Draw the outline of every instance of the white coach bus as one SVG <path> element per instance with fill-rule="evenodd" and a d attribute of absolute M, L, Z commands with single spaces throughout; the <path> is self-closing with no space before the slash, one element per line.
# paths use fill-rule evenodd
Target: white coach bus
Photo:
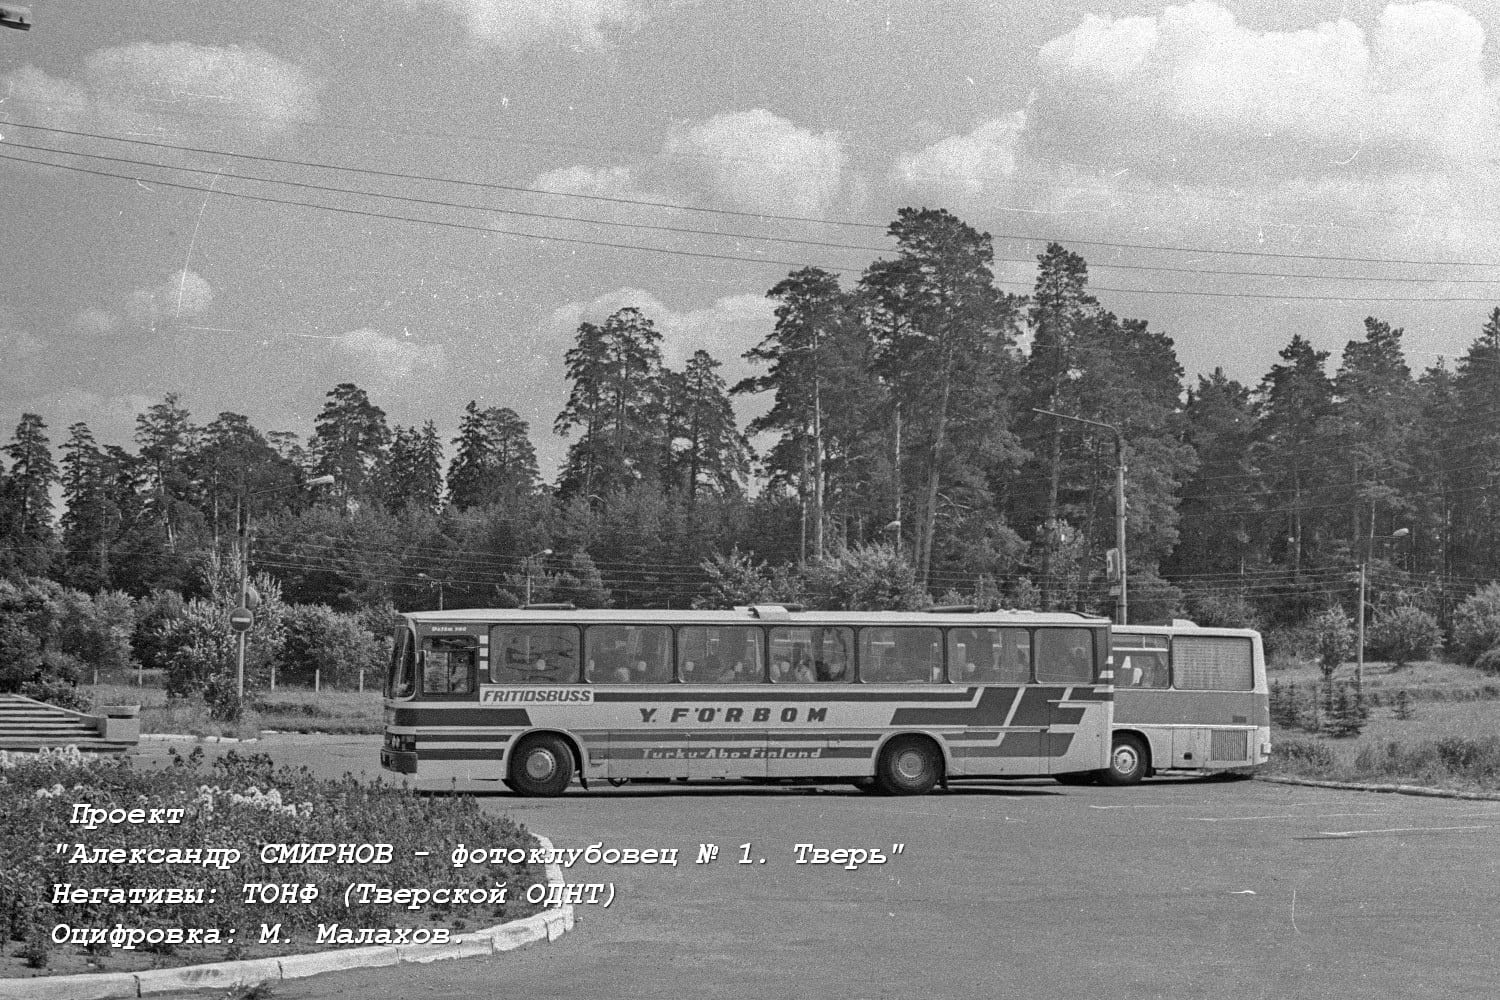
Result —
<path fill-rule="evenodd" d="M 940 608 L 922 612 L 809 612 L 778 604 L 723 611 L 577 610 L 564 606 L 409 613 L 400 618 L 386 687 L 383 767 L 429 787 L 500 785 L 524 795 L 560 795 L 576 778 L 581 784 L 671 779 L 847 782 L 892 794 L 920 794 L 953 778 L 1033 777 L 1108 770 L 1111 759 L 1110 623 L 1105 619 L 1062 613 L 990 612 Z"/>
<path fill-rule="evenodd" d="M 1180 619 L 1169 626 L 1114 626 L 1112 634 L 1115 694 L 1111 765 L 1100 772 L 1059 776 L 1065 784 L 1101 780 L 1109 784 L 1130 784 L 1161 770 L 1210 772 L 1249 768 L 1265 764 L 1270 754 L 1269 700 L 1262 637 L 1254 630 L 1202 627 Z"/>

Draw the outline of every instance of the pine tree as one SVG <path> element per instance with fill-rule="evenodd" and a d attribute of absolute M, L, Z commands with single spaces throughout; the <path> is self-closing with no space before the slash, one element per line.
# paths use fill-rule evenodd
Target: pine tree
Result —
<path fill-rule="evenodd" d="M 44 575 L 50 565 L 55 547 L 50 489 L 58 477 L 42 418 L 37 414 L 25 413 L 18 424 L 11 441 L 0 450 L 12 463 L 0 489 L 0 573 L 11 576 Z"/>
<path fill-rule="evenodd" d="M 984 469 L 1019 450 L 1006 424 L 1003 388 L 1013 380 L 1013 349 L 1019 318 L 1019 300 L 996 290 L 990 266 L 994 253 L 989 235 L 976 231 L 946 211 L 905 208 L 888 230 L 899 246 L 896 258 L 872 263 L 859 284 L 869 303 L 868 317 L 877 347 L 875 370 L 885 380 L 902 414 L 903 444 L 911 458 L 913 513 L 916 528 L 914 562 L 923 585 L 930 578 L 945 483 L 962 490 L 963 497 L 947 496 L 948 502 L 972 509 L 989 504 Z"/>
<path fill-rule="evenodd" d="M 316 475 L 334 475 L 335 481 L 331 489 L 336 496 L 357 499 L 375 498 L 376 470 L 385 459 L 390 436 L 383 410 L 371 403 L 364 390 L 351 383 L 341 383 L 329 392 L 327 401 L 315 421 L 315 431 L 310 443 Z"/>
<path fill-rule="evenodd" d="M 579 428 L 583 434 L 569 449 L 559 486 L 562 496 L 608 496 L 645 480 L 656 480 L 666 451 L 660 334 L 641 310 L 628 306 L 612 314 L 601 328 L 585 322 L 579 326 L 577 344 L 566 353 L 567 376 L 572 384 L 568 401 L 553 426 L 564 437 Z"/>
<path fill-rule="evenodd" d="M 510 501 L 535 492 L 539 479 L 535 450 L 529 438 L 529 425 L 511 409 L 500 407 L 478 409 L 477 402 L 471 400 L 461 421 L 459 435 L 452 442 L 456 448 L 455 457 L 448 474 L 447 491 L 449 504 L 460 509 Z"/>
<path fill-rule="evenodd" d="M 716 371 L 722 365 L 704 350 L 697 350 L 689 359 L 683 372 L 671 382 L 667 405 L 674 448 L 670 454 L 669 482 L 683 489 L 690 505 L 695 503 L 702 489 L 723 495 L 738 493 L 749 470 L 750 448 L 746 437 L 738 428 L 726 384 Z"/>

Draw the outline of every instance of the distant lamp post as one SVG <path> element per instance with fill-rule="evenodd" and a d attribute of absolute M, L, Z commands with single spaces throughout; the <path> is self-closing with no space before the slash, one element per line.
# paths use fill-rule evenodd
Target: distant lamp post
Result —
<path fill-rule="evenodd" d="M 245 491 L 242 486 L 239 501 L 240 522 L 239 526 L 240 560 L 241 564 L 239 605 L 230 615 L 231 627 L 238 631 L 237 654 L 237 697 L 242 703 L 244 696 L 244 671 L 248 632 L 253 623 L 253 610 L 259 603 L 259 595 L 254 593 L 250 587 L 248 570 L 250 558 L 252 500 L 257 497 L 295 488 L 300 484 L 293 483 L 254 491 Z M 325 474 L 307 480 L 300 485 L 307 487 L 329 485 L 335 482 L 335 476 Z"/>
<path fill-rule="evenodd" d="M 1117 575 L 1118 597 L 1117 614 L 1118 624 L 1128 624 L 1128 583 L 1126 537 L 1125 479 L 1126 469 L 1123 432 L 1115 425 L 1034 407 L 1035 412 L 1102 428 L 1111 431 L 1115 438 L 1116 466 L 1116 557 L 1109 562 L 1109 569 L 1112 580 Z M 1074 370 L 1068 373 L 1070 378 L 1081 377 L 1081 372 Z"/>
<path fill-rule="evenodd" d="M 554 550 L 547 548 L 524 558 L 525 574 L 525 605 L 529 606 L 532 602 L 532 573 L 534 560 L 552 555 Z"/>
<path fill-rule="evenodd" d="M 1390 534 L 1378 536 L 1373 534 L 1368 535 L 1363 559 L 1359 565 L 1359 588 L 1357 626 L 1356 696 L 1362 698 L 1363 671 L 1365 654 L 1365 632 L 1368 565 L 1372 557 L 1374 542 L 1398 539 L 1410 535 L 1410 529 L 1402 527 Z"/>
<path fill-rule="evenodd" d="M 444 589 L 445 581 L 431 576 L 425 572 L 419 572 L 417 575 L 418 578 L 426 581 L 431 585 L 436 587 L 438 592 L 438 611 L 444 610 Z"/>

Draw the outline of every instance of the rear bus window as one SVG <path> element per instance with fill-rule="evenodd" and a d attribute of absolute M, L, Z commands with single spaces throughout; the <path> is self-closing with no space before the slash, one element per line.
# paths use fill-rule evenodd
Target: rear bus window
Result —
<path fill-rule="evenodd" d="M 761 629 L 753 626 L 704 627 L 686 626 L 678 629 L 677 646 L 678 680 L 683 683 L 711 684 L 755 683 L 764 679 L 763 655 L 761 645 Z"/>
<path fill-rule="evenodd" d="M 869 683 L 933 683 L 943 680 L 942 668 L 941 630 L 933 627 L 870 627 L 859 631 L 860 680 Z"/>
<path fill-rule="evenodd" d="M 456 636 L 429 636 L 423 640 L 423 647 L 419 654 L 419 664 L 423 693 L 430 696 L 466 695 L 476 691 L 477 638 L 469 635 Z"/>
<path fill-rule="evenodd" d="M 1034 641 L 1037 681 L 1043 683 L 1084 684 L 1094 681 L 1094 632 L 1088 629 L 1076 628 L 1038 628 L 1034 635 Z"/>
<path fill-rule="evenodd" d="M 1254 676 L 1252 641 L 1247 637 L 1185 637 L 1179 636 L 1172 639 L 1172 666 L 1174 686 L 1179 689 L 1196 690 L 1248 691 L 1253 689 Z"/>
<path fill-rule="evenodd" d="M 495 651 L 490 676 L 494 683 L 507 684 L 530 683 L 553 684 L 578 682 L 580 674 L 578 627 L 561 625 L 496 626 L 492 634 L 491 648 Z"/>
<path fill-rule="evenodd" d="M 587 629 L 585 637 L 586 676 L 588 680 L 598 683 L 669 683 L 672 679 L 672 643 L 671 628 L 664 626 L 592 626 Z"/>

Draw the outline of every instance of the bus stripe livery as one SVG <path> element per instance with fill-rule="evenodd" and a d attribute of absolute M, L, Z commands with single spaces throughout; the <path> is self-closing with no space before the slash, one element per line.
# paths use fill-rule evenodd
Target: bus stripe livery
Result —
<path fill-rule="evenodd" d="M 719 612 L 539 609 L 416 612 L 400 618 L 387 682 L 383 766 L 423 785 L 484 787 L 499 782 L 523 794 L 556 795 L 573 781 L 714 780 L 850 782 L 894 793 L 920 793 L 951 779 L 1040 776 L 1099 771 L 1109 766 L 1112 695 L 1108 620 L 1069 613 L 999 612 L 814 612 L 768 604 Z"/>

